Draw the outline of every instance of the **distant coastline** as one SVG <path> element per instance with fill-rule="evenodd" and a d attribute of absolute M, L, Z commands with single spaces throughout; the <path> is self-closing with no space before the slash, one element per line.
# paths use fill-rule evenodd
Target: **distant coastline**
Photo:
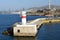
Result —
<path fill-rule="evenodd" d="M 60 15 L 60 6 L 55 5 L 51 5 L 51 9 L 48 9 L 48 5 L 41 7 L 36 7 L 30 8 L 24 11 L 27 11 L 26 15 L 31 16 L 49 16 Z M 9 10 L 10 11 L 0 11 L 0 14 L 20 14 L 22 10 L 17 10 L 13 11 Z"/>

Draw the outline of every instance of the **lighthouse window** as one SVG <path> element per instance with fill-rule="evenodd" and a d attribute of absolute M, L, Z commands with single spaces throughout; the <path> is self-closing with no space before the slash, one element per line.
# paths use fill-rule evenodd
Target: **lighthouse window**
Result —
<path fill-rule="evenodd" d="M 17 30 L 17 32 L 20 32 L 20 30 Z"/>

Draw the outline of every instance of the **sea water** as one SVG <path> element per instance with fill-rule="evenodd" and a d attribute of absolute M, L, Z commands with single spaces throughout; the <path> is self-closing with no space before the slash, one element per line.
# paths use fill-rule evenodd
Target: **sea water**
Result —
<path fill-rule="evenodd" d="M 0 14 L 0 40 L 60 40 L 60 23 L 54 23 L 44 24 L 38 31 L 37 35 L 34 37 L 17 37 L 5 35 L 2 34 L 2 32 L 4 32 L 7 28 L 12 27 L 13 24 L 17 22 L 21 22 L 21 16 L 17 14 Z M 32 20 L 39 18 L 45 18 L 47 16 L 27 16 L 27 21 Z"/>

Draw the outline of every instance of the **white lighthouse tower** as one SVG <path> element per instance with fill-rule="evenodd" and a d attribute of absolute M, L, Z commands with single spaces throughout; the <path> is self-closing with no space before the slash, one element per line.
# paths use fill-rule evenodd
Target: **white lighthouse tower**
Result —
<path fill-rule="evenodd" d="M 21 15 L 22 21 L 22 25 L 26 25 L 26 11 L 22 11 L 22 17 Z"/>

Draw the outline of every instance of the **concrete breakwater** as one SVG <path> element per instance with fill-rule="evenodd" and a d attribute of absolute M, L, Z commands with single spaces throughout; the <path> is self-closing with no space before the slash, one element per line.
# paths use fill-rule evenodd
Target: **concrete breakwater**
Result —
<path fill-rule="evenodd" d="M 36 19 L 27 23 L 28 26 L 28 24 L 32 25 L 30 24 L 36 25 L 36 28 L 39 29 L 43 24 L 56 22 L 60 22 L 60 19 L 53 19 L 43 18 L 40 18 Z M 9 33 L 8 29 L 7 31 L 3 32 L 3 34 L 10 35 L 10 33 L 12 31 L 13 34 L 13 30 L 10 31 Z M 19 23 L 15 24 L 14 26 L 18 24 Z M 12 28 L 13 28 L 13 27 L 12 26 Z M 29 33 L 29 35 L 30 35 L 30 34 Z"/>

